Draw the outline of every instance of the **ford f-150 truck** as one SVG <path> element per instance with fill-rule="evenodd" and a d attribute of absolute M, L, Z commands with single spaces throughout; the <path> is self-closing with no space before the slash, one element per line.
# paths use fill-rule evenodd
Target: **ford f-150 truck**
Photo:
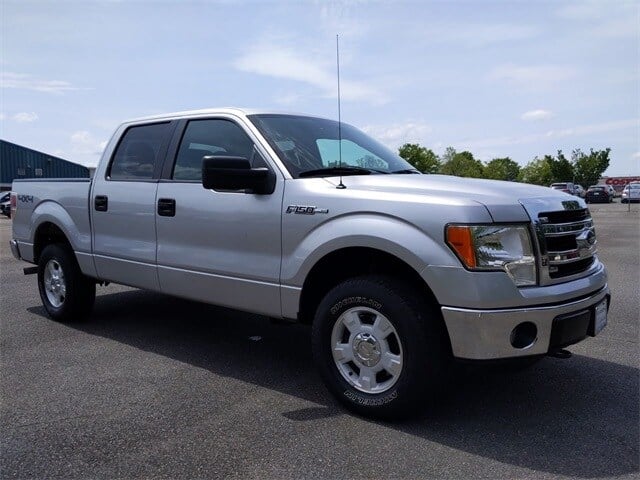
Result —
<path fill-rule="evenodd" d="M 350 125 L 311 116 L 228 109 L 210 109 L 151 117 L 122 123 L 108 143 L 92 180 L 27 180 L 14 182 L 12 198 L 13 228 L 12 251 L 16 257 L 37 265 L 39 294 L 48 314 L 57 321 L 80 320 L 90 315 L 97 284 L 113 282 L 310 325 L 314 359 L 327 387 L 347 407 L 359 413 L 389 418 L 413 411 L 429 397 L 436 397 L 452 360 L 535 359 L 599 333 L 606 324 L 610 298 L 606 270 L 598 258 L 594 223 L 583 200 L 548 188 L 515 183 L 421 174 L 403 159 Z"/>

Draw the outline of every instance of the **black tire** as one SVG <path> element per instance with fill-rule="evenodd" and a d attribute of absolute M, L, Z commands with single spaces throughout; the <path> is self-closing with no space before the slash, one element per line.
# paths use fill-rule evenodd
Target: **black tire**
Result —
<path fill-rule="evenodd" d="M 409 416 L 432 401 L 441 398 L 444 384 L 452 359 L 449 340 L 439 310 L 422 299 L 422 295 L 401 281 L 381 276 L 366 276 L 347 280 L 335 287 L 322 300 L 315 315 L 312 331 L 312 342 L 314 361 L 324 382 L 333 395 L 350 410 L 364 416 L 387 419 L 397 419 Z M 374 328 L 378 318 L 391 324 L 393 331 L 372 340 L 378 348 L 378 355 L 394 355 L 401 360 L 401 367 L 395 373 L 391 370 L 384 370 L 381 357 L 365 360 L 376 364 L 368 367 L 363 364 L 361 355 L 362 333 L 356 336 L 355 332 L 369 321 Z M 373 372 L 376 368 L 383 368 L 373 375 L 375 388 L 386 388 L 378 392 L 357 387 L 352 383 L 360 381 L 366 368 Z M 349 354 L 352 361 L 334 360 L 334 340 L 338 336 L 340 343 L 350 347 Z M 358 327 L 353 329 L 342 323 L 352 315 L 356 315 Z"/>
<path fill-rule="evenodd" d="M 41 299 L 48 314 L 52 319 L 62 322 L 70 322 L 86 320 L 92 309 L 95 299 L 96 286 L 94 281 L 82 274 L 72 250 L 63 245 L 53 244 L 46 247 L 40 256 L 38 267 L 38 286 Z M 57 271 L 57 278 L 52 280 L 55 275 Z M 47 273 L 47 269 L 55 273 Z"/>

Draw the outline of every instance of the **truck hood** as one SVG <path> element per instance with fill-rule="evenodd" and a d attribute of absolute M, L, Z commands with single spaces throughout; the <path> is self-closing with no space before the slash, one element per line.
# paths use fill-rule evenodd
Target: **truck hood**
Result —
<path fill-rule="evenodd" d="M 359 192 L 376 192 L 383 196 L 421 195 L 427 197 L 437 198 L 439 202 L 448 199 L 453 203 L 479 203 L 486 207 L 495 222 L 520 222 L 535 218 L 540 211 L 550 211 L 581 208 L 587 208 L 582 199 L 550 188 L 527 184 L 503 181 L 467 178 L 441 175 L 409 175 L 379 175 L 347 176 L 343 177 L 343 183 L 353 196 Z M 337 186 L 338 177 L 324 178 Z"/>

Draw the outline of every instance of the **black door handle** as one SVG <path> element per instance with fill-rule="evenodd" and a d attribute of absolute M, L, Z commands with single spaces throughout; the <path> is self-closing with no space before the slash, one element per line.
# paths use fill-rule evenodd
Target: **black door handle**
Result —
<path fill-rule="evenodd" d="M 163 216 L 171 217 L 175 216 L 176 212 L 176 203 L 175 199 L 163 198 L 158 199 L 157 210 L 158 215 Z"/>
<path fill-rule="evenodd" d="M 96 211 L 101 211 L 106 212 L 108 209 L 108 197 L 106 196 L 101 195 L 97 195 L 94 200 L 94 207 Z"/>

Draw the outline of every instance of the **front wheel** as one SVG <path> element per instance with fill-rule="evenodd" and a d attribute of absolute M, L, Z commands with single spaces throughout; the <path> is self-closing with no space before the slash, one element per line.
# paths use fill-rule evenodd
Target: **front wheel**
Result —
<path fill-rule="evenodd" d="M 95 282 L 82 274 L 74 255 L 69 249 L 57 244 L 46 246 L 40 257 L 38 265 L 38 284 L 40 296 L 47 313 L 52 319 L 63 322 L 77 321 L 84 320 L 90 313 L 94 303 L 96 289 Z"/>
<path fill-rule="evenodd" d="M 350 410 L 368 416 L 391 419 L 409 415 L 422 405 L 441 394 L 441 386 L 451 357 L 448 339 L 439 312 L 422 299 L 410 286 L 386 277 L 368 276 L 347 280 L 330 291 L 320 303 L 314 319 L 312 335 L 314 360 L 328 389 Z"/>

